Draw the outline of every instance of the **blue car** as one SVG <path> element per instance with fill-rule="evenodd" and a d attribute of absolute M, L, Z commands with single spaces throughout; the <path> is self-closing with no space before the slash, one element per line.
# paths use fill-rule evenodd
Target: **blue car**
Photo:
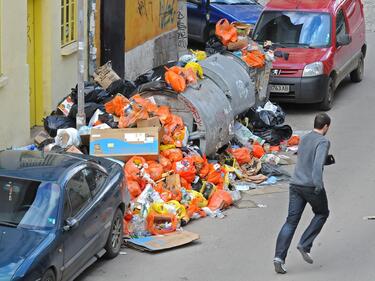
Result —
<path fill-rule="evenodd" d="M 229 20 L 229 22 L 237 21 L 255 25 L 264 7 L 255 0 L 187 0 L 188 24 L 188 31 L 189 39 L 192 40 L 203 43 L 207 41 L 210 36 L 214 34 L 216 24 L 220 19 L 225 18 Z"/>
<path fill-rule="evenodd" d="M 49 281 L 74 280 L 79 274 L 100 257 L 113 258 L 118 255 L 122 243 L 123 215 L 125 211 L 127 196 L 123 183 L 124 175 L 121 165 L 110 160 L 70 154 L 64 154 L 23 151 L 1 151 L 0 156 L 0 281 Z"/>

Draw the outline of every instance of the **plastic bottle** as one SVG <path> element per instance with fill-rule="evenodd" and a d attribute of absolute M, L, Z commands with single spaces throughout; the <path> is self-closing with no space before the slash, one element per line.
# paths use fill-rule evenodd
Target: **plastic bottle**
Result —
<path fill-rule="evenodd" d="M 248 147 L 248 145 L 251 145 L 250 141 L 252 141 L 261 144 L 259 145 L 263 145 L 266 142 L 263 139 L 255 135 L 246 127 L 239 122 L 237 120 L 234 125 L 234 131 L 235 137 L 238 142 L 244 146 Z"/>

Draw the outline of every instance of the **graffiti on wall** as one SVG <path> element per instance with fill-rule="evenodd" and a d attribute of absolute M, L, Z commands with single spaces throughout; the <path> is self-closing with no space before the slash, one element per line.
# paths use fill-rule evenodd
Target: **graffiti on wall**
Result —
<path fill-rule="evenodd" d="M 143 43 L 166 32 L 176 28 L 177 26 L 178 9 L 177 0 L 126 0 L 125 13 L 126 24 L 125 47 L 126 50 L 130 50 Z"/>
<path fill-rule="evenodd" d="M 177 45 L 179 49 L 186 49 L 188 45 L 188 36 L 187 25 L 186 10 L 184 14 L 184 11 L 180 9 L 179 9 L 177 17 Z"/>

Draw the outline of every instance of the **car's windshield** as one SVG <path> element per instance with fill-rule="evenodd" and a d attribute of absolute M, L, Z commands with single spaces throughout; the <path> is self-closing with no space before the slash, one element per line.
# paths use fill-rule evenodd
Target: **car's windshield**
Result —
<path fill-rule="evenodd" d="M 254 4 L 258 3 L 254 0 L 211 0 L 210 3 L 215 4 L 222 4 L 231 5 L 248 4 Z"/>
<path fill-rule="evenodd" d="M 57 219 L 60 189 L 57 185 L 49 183 L 41 183 L 36 181 L 24 180 L 6 177 L 0 177 L 0 225 L 38 229 L 47 229 L 55 227 L 57 223 Z"/>
<path fill-rule="evenodd" d="M 275 12 L 264 12 L 260 18 L 253 36 L 255 41 L 262 42 L 269 40 L 275 43 L 278 43 L 282 45 L 287 45 L 287 47 L 324 47 L 328 46 L 331 40 L 331 19 L 329 14 L 325 13 L 299 12 L 288 12 L 279 11 Z"/>

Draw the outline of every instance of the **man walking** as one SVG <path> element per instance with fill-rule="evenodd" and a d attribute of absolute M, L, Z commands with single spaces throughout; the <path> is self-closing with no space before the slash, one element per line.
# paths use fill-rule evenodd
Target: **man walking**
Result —
<path fill-rule="evenodd" d="M 328 153 L 330 146 L 330 142 L 324 137 L 329 129 L 331 121 L 329 115 L 322 113 L 315 116 L 314 126 L 314 130 L 302 138 L 298 151 L 298 158 L 294 173 L 290 183 L 289 204 L 288 216 L 278 236 L 274 261 L 274 266 L 277 273 L 286 274 L 285 260 L 294 234 L 306 205 L 309 202 L 315 215 L 310 224 L 303 234 L 297 247 L 306 262 L 312 264 L 313 260 L 310 255 L 311 248 L 315 239 L 320 232 L 329 215 L 328 203 L 323 181 L 323 170 L 327 160 Z"/>

